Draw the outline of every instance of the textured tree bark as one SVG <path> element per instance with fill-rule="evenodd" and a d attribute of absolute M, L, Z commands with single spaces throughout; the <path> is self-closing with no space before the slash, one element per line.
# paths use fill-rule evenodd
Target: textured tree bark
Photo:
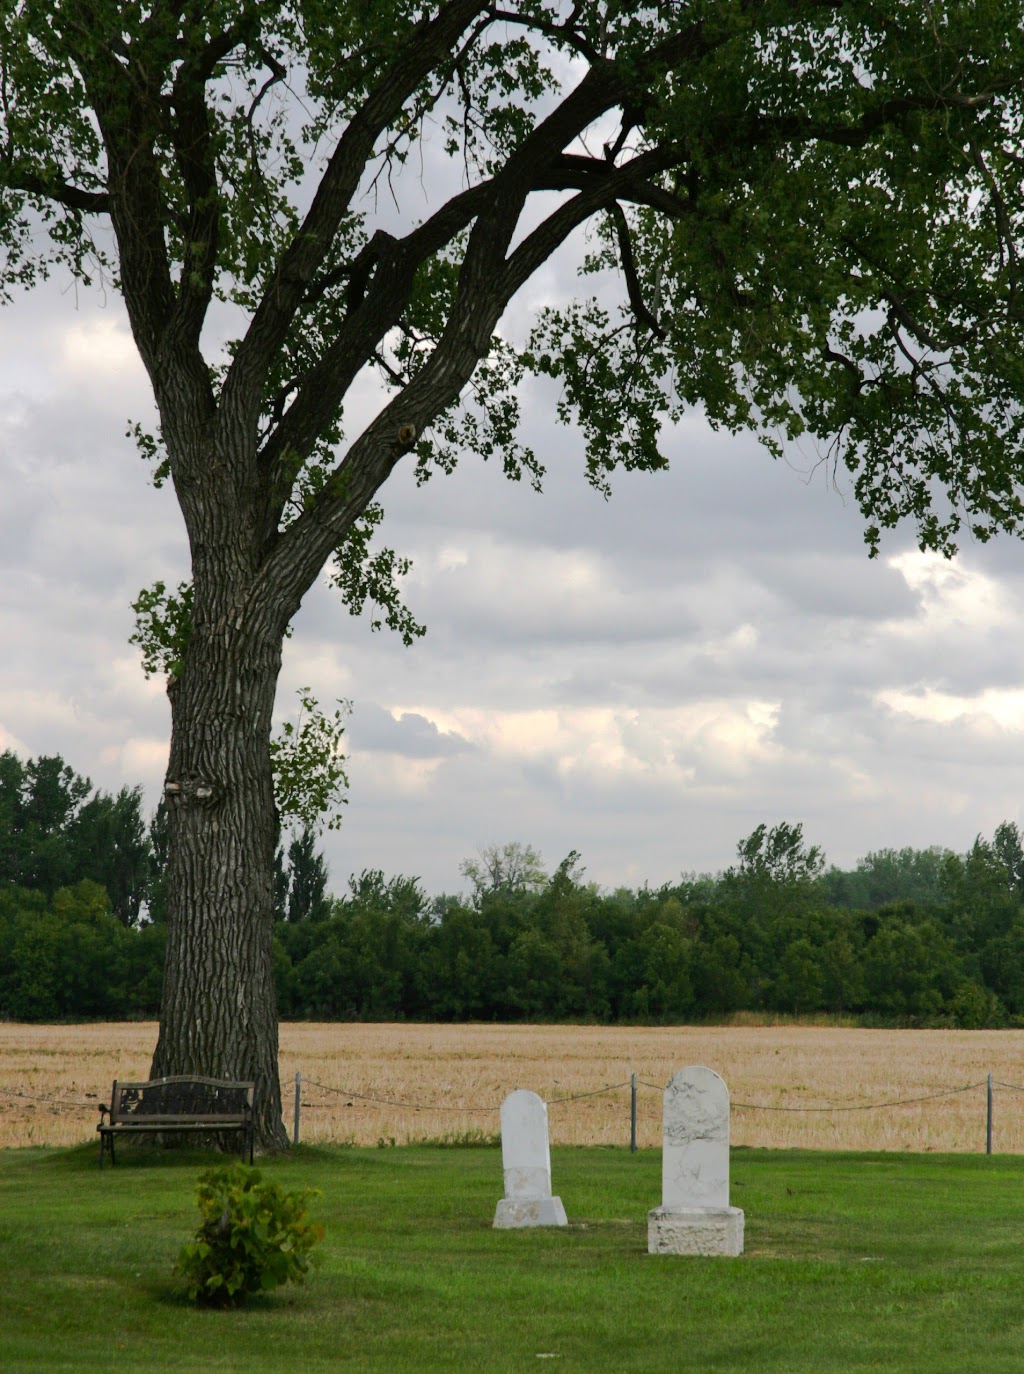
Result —
<path fill-rule="evenodd" d="M 168 939 L 159 1037 L 152 1066 L 153 1077 L 183 1072 L 256 1082 L 256 1144 L 263 1151 L 288 1148 L 282 1119 L 278 1066 L 278 1031 L 272 955 L 272 870 L 277 827 L 269 749 L 271 715 L 281 658 L 279 637 L 237 629 L 223 614 L 210 621 L 200 616 L 195 623 L 183 677 L 168 688 L 172 703 L 172 741 L 165 787 L 171 839 L 168 879 Z"/>

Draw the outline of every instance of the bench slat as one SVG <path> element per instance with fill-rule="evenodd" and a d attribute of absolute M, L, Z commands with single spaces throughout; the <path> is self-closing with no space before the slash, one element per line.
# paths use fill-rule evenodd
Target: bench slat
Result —
<path fill-rule="evenodd" d="M 189 1126 L 204 1127 L 215 1126 L 221 1129 L 244 1127 L 250 1123 L 248 1117 L 189 1114 L 163 1115 L 155 1114 L 148 1114 L 142 1119 L 121 1119 L 105 1125 L 103 1130 L 130 1130 L 180 1127 L 186 1130 Z"/>

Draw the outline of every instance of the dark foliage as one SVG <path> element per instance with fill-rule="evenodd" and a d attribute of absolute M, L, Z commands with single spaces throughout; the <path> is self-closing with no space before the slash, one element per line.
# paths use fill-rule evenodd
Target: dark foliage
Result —
<path fill-rule="evenodd" d="M 1024 846 L 1016 826 L 1007 822 L 963 856 L 940 850 L 887 849 L 867 855 L 850 872 L 826 867 L 820 850 L 805 843 L 800 824 L 761 825 L 738 845 L 738 863 L 719 875 L 684 875 L 677 883 L 605 892 L 588 883 L 577 853 L 570 853 L 549 878 L 529 845 L 495 846 L 461 868 L 473 885 L 470 895 L 429 897 L 416 879 L 369 870 L 350 878 L 345 896 L 329 898 L 327 866 L 306 830 L 279 850 L 275 967 L 280 1013 L 287 1019 L 358 1020 L 680 1022 L 713 1019 L 736 1011 L 852 1015 L 874 1024 L 1024 1025 Z M 106 797 L 55 757 L 22 763 L 10 752 L 0 755 L 0 1016 L 26 1020 L 141 1017 L 157 1014 L 166 939 L 163 919 L 167 816 L 160 806 L 146 832 L 139 815 L 140 788 Z"/>
<path fill-rule="evenodd" d="M 113 915 L 126 927 L 137 923 L 148 894 L 152 868 L 152 847 L 142 815 L 142 788 L 122 788 L 115 798 L 92 787 L 91 781 L 78 775 L 58 756 L 40 756 L 23 764 L 12 751 L 0 753 L 0 887 L 19 887 L 37 890 L 52 898 L 58 890 L 87 878 L 105 888 Z"/>

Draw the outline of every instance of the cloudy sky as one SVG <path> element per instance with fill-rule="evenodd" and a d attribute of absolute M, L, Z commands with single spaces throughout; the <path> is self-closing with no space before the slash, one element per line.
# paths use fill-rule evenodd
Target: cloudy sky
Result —
<path fill-rule="evenodd" d="M 755 441 L 715 435 L 696 412 L 664 436 L 670 473 L 617 476 L 609 502 L 586 486 L 579 436 L 555 424 L 556 392 L 539 384 L 526 392 L 527 437 L 549 469 L 543 496 L 469 456 L 455 474 L 419 488 L 400 470 L 384 491 L 386 542 L 414 559 L 405 599 L 430 632 L 412 648 L 348 615 L 325 586 L 307 598 L 287 647 L 278 707 L 291 714 L 297 688 L 308 685 L 323 705 L 349 698 L 349 801 L 341 831 L 322 838 L 335 891 L 364 867 L 419 876 L 431 893 L 463 887 L 458 864 L 488 843 L 530 842 L 552 867 L 575 848 L 592 879 L 606 886 L 670 882 L 682 872 L 718 870 L 734 860 L 737 841 L 761 822 L 803 821 L 806 836 L 842 867 L 878 847 L 942 845 L 961 850 L 1006 818 L 1020 822 L 1024 727 L 1024 548 L 1014 540 L 967 547 L 953 564 L 915 552 L 909 531 L 888 540 L 878 561 L 867 560 L 860 517 L 848 494 L 829 485 L 809 446 L 776 463 Z M 140 782 L 155 806 L 166 758 L 169 712 L 162 681 L 145 681 L 130 637 L 132 598 L 159 577 L 172 584 L 188 575 L 184 535 L 170 489 L 157 492 L 125 431 L 127 421 L 151 418 L 148 386 L 116 296 L 77 289 L 58 275 L 0 313 L 0 745 L 25 757 L 56 753 L 107 791 Z M 517 307 L 519 328 L 553 282 L 542 278 Z"/>

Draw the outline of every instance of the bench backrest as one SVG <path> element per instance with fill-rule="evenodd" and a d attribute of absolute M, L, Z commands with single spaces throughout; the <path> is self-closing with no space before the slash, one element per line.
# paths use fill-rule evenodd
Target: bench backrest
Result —
<path fill-rule="evenodd" d="M 147 1125 L 186 1119 L 202 1123 L 221 1124 L 247 1123 L 252 1117 L 255 1084 L 250 1082 L 237 1082 L 182 1075 L 140 1082 L 114 1082 L 110 1110 L 110 1124 L 121 1124 L 144 1119 Z"/>

